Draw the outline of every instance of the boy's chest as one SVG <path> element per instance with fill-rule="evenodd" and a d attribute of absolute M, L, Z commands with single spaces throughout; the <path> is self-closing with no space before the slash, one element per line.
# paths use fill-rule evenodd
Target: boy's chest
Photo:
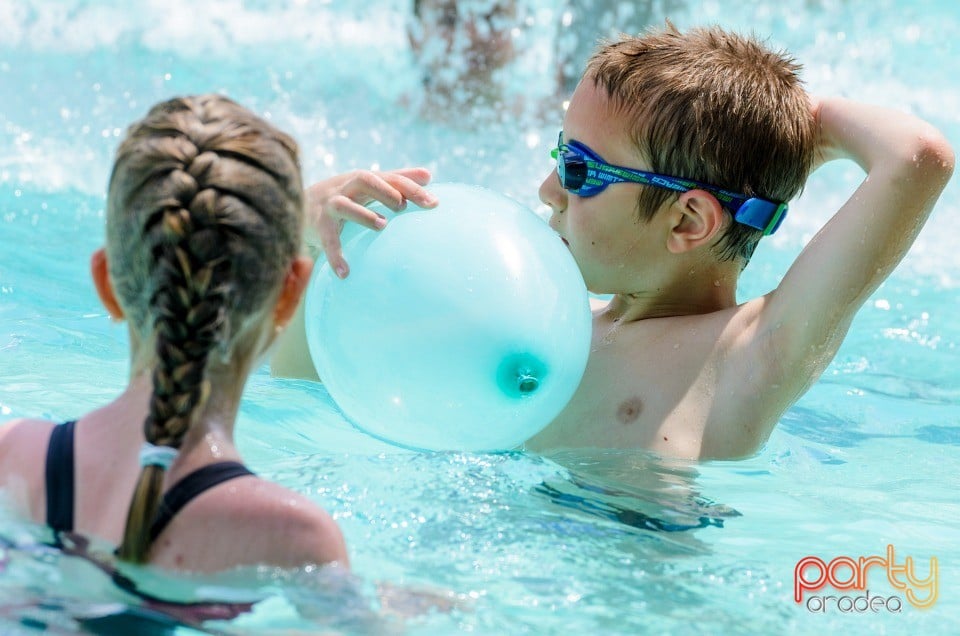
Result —
<path fill-rule="evenodd" d="M 671 456 L 699 457 L 704 428 L 713 410 L 718 380 L 717 337 L 685 329 L 653 328 L 638 328 L 595 332 L 587 368 L 580 385 L 568 405 L 550 425 L 526 445 L 532 450 L 567 447 L 643 448 Z"/>

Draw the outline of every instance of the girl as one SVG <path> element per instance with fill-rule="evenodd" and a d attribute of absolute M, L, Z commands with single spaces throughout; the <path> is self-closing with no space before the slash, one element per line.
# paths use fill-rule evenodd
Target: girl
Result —
<path fill-rule="evenodd" d="M 108 192 L 106 246 L 92 256 L 92 274 L 99 296 L 112 318 L 129 322 L 131 375 L 126 390 L 114 402 L 65 424 L 20 419 L 0 429 L 0 485 L 38 521 L 47 523 L 59 536 L 94 535 L 117 544 L 120 559 L 175 570 L 212 573 L 244 565 L 296 566 L 334 562 L 349 566 L 342 534 L 331 516 L 304 497 L 255 476 L 241 464 L 232 434 L 245 381 L 293 314 L 310 275 L 312 260 L 299 256 L 304 200 L 295 141 L 226 97 L 211 95 L 176 99 L 159 104 L 129 129 L 117 155 Z"/>

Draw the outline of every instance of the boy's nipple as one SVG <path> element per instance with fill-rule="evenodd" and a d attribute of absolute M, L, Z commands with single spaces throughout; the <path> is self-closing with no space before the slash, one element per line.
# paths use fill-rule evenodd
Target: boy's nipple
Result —
<path fill-rule="evenodd" d="M 617 411 L 617 417 L 621 424 L 628 425 L 636 421 L 641 414 L 643 405 L 642 401 L 638 396 L 634 396 L 621 403 Z"/>

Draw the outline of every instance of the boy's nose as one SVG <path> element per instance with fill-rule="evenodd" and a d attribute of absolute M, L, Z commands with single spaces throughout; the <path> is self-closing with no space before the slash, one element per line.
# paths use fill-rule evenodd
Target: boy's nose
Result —
<path fill-rule="evenodd" d="M 558 217 L 565 211 L 568 199 L 566 191 L 560 186 L 559 180 L 555 169 L 547 175 L 541 184 L 538 193 L 541 202 L 549 206 L 552 212 L 549 224 L 556 230 L 559 222 Z"/>

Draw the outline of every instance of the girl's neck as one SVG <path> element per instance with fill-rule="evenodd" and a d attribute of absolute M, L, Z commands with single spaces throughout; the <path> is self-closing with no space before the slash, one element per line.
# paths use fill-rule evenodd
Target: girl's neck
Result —
<path fill-rule="evenodd" d="M 221 461 L 240 460 L 233 438 L 233 433 L 244 383 L 228 381 L 221 375 L 211 386 L 208 399 L 195 414 L 193 421 L 181 445 L 179 457 L 169 471 L 168 479 L 174 480 L 205 464 Z M 96 418 L 106 422 L 122 422 L 122 428 L 115 430 L 117 435 L 129 437 L 127 445 L 137 447 L 144 442 L 142 424 L 148 415 L 153 388 L 151 369 L 145 369 L 132 377 L 125 391 L 109 405 L 100 411 L 104 417 Z"/>

